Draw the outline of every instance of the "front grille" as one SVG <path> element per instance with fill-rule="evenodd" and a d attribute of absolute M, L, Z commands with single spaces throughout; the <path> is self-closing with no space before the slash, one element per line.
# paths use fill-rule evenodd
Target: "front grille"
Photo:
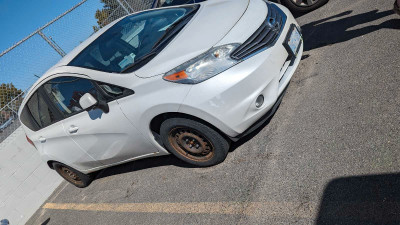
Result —
<path fill-rule="evenodd" d="M 279 37 L 281 33 L 287 18 L 285 14 L 275 5 L 270 3 L 266 3 L 268 7 L 268 14 L 265 20 L 261 26 L 257 30 L 254 34 L 241 45 L 231 54 L 231 58 L 238 60 L 242 60 L 268 48 L 273 46 Z"/>

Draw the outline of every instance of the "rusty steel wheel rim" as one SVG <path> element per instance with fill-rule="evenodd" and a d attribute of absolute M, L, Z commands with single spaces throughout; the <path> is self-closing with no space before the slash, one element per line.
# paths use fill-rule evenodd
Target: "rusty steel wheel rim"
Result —
<path fill-rule="evenodd" d="M 191 128 L 182 127 L 178 127 L 173 129 L 169 132 L 168 140 L 171 145 L 178 153 L 184 157 L 194 161 L 202 162 L 210 160 L 214 155 L 214 148 L 210 141 L 203 135 L 199 132 Z"/>
<path fill-rule="evenodd" d="M 62 177 L 71 182 L 77 185 L 83 185 L 83 183 L 82 181 L 76 173 L 72 171 L 68 168 L 64 167 L 62 167 L 59 169 Z"/>

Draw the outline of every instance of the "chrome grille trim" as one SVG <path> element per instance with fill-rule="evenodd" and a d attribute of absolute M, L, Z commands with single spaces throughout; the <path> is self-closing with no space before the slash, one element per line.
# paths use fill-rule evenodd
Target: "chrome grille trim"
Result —
<path fill-rule="evenodd" d="M 276 42 L 279 37 L 286 22 L 287 18 L 281 9 L 274 4 L 266 3 L 268 8 L 268 14 L 261 26 L 257 29 L 255 33 L 251 36 L 231 54 L 231 58 L 238 60 L 242 60 L 250 57 L 264 50 L 273 46 Z"/>

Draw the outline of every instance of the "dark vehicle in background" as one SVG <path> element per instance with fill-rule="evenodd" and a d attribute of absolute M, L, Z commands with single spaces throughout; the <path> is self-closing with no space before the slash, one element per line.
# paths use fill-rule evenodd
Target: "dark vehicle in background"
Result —
<path fill-rule="evenodd" d="M 152 8 L 154 8 L 165 7 L 178 5 L 187 4 L 199 3 L 204 1 L 206 0 L 154 0 L 153 5 L 152 3 Z"/>
<path fill-rule="evenodd" d="M 291 13 L 306 13 L 316 9 L 322 6 L 328 2 L 330 0 L 272 0 L 272 2 L 276 2 L 286 6 L 288 8 L 293 12 Z M 206 0 L 155 0 L 152 5 L 152 8 L 165 7 L 177 5 L 198 3 Z"/>
<path fill-rule="evenodd" d="M 277 2 L 283 5 L 284 5 L 291 10 L 292 13 L 306 13 L 314 10 L 322 6 L 328 2 L 330 0 L 277 0 L 272 2 Z"/>

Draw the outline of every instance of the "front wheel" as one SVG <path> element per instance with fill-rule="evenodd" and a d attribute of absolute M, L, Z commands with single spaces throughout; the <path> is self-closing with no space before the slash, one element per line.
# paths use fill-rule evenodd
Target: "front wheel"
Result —
<path fill-rule="evenodd" d="M 199 122 L 190 119 L 180 118 L 172 118 L 164 121 L 161 125 L 160 132 L 162 140 L 168 151 L 178 158 L 188 163 L 198 166 L 204 167 L 216 165 L 224 161 L 229 151 L 229 143 L 223 136 L 213 129 Z"/>
<path fill-rule="evenodd" d="M 280 3 L 284 5 L 288 8 L 289 8 L 292 13 L 296 12 L 297 13 L 306 13 L 314 10 L 322 6 L 328 2 L 330 0 L 279 0 L 279 4 Z"/>

